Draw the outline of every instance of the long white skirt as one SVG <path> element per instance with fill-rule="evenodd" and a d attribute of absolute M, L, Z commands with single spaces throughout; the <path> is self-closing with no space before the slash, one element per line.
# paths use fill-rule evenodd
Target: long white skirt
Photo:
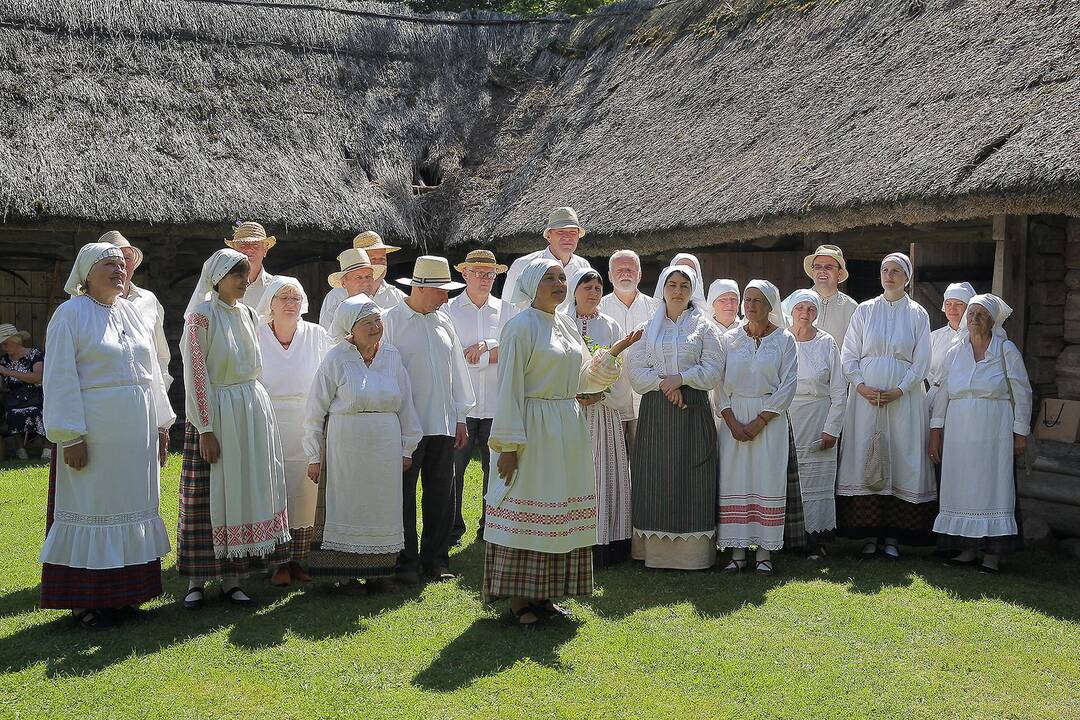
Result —
<path fill-rule="evenodd" d="M 592 441 L 597 500 L 597 541 L 599 545 L 630 539 L 632 535 L 631 500 L 631 477 L 622 422 L 615 410 L 600 402 L 586 408 L 586 417 Z"/>
<path fill-rule="evenodd" d="M 820 450 L 821 435 L 831 406 L 830 398 L 824 395 L 820 397 L 797 395 L 793 400 L 788 410 L 796 451 L 806 528 L 806 532 L 812 534 L 836 529 L 835 485 L 837 469 L 838 444 L 826 450 Z"/>
<path fill-rule="evenodd" d="M 86 439 L 88 463 L 82 470 L 75 470 L 63 463 L 61 447 L 57 449 L 55 505 L 54 519 L 40 556 L 40 562 L 84 569 L 110 569 L 143 564 L 161 558 L 171 550 L 168 535 L 159 512 L 158 428 L 150 388 L 141 385 L 85 389 L 81 394 L 87 431 Z"/>
<path fill-rule="evenodd" d="M 353 414 L 331 414 L 328 422 L 326 460 L 326 516 L 321 548 L 360 554 L 377 554 L 397 552 L 404 548 L 402 470 L 402 441 L 400 423 L 397 413 L 366 412 Z"/>
<path fill-rule="evenodd" d="M 271 397 L 276 418 L 278 431 L 281 442 L 284 460 L 289 525 L 290 529 L 310 528 L 314 526 L 315 514 L 318 497 L 318 486 L 307 477 L 308 459 L 301 446 L 304 432 L 303 425 L 305 417 L 305 402 L 303 398 L 293 397 Z"/>
<path fill-rule="evenodd" d="M 741 548 L 758 547 L 768 550 L 779 550 L 783 547 L 787 486 L 787 469 L 789 445 L 787 414 L 782 414 L 768 423 L 764 430 L 751 442 L 735 441 L 726 425 L 719 430 L 720 444 L 720 471 L 719 518 L 716 543 L 719 548 Z M 765 397 L 752 398 L 732 395 L 731 408 L 737 420 L 747 423 L 765 409 Z"/>
<path fill-rule="evenodd" d="M 933 527 L 936 533 L 973 538 L 994 537 L 1016 535 L 1018 531 L 1015 515 L 1015 488 L 1013 474 L 1013 411 L 1009 399 L 960 398 L 950 399 L 945 421 L 940 498 L 940 510 Z"/>

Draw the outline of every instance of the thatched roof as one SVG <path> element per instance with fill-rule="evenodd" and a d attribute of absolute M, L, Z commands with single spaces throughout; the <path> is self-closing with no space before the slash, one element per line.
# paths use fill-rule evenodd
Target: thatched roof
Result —
<path fill-rule="evenodd" d="M 532 247 L 549 208 L 572 203 L 588 223 L 596 250 L 632 242 L 646 250 L 881 223 L 962 219 L 1002 212 L 1080 212 L 1080 5 L 1074 0 L 738 0 L 680 0 L 652 10 L 640 2 L 622 3 L 577 22 L 478 25 L 414 23 L 342 13 L 185 0 L 141 0 L 92 4 L 66 0 L 6 0 L 0 13 L 0 219 L 63 217 L 179 224 L 223 223 L 240 216 L 341 236 L 371 226 L 396 239 L 448 244 L 496 242 L 511 249 Z M 338 8 L 409 14 L 396 7 L 336 0 Z M 410 186 L 418 179 L 443 184 L 434 192 L 415 197 Z"/>

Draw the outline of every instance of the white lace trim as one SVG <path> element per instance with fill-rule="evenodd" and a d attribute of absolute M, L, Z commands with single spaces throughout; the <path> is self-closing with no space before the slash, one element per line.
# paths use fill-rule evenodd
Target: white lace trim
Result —
<path fill-rule="evenodd" d="M 710 530 L 686 533 L 679 533 L 651 530 L 641 530 L 635 527 L 633 531 L 635 537 L 652 538 L 694 540 L 704 538 L 712 539 L 715 535 L 715 528 Z"/>
<path fill-rule="evenodd" d="M 149 509 L 131 513 L 111 515 L 88 515 L 58 510 L 54 510 L 54 522 L 72 525 L 93 526 L 120 526 L 144 522 L 159 519 L 159 512 L 155 509 Z"/>
<path fill-rule="evenodd" d="M 326 550 L 333 550 L 355 554 L 385 554 L 399 552 L 404 549 L 404 543 L 400 542 L 387 545 L 356 544 L 324 540 L 321 545 L 321 549 Z"/>
<path fill-rule="evenodd" d="M 752 537 L 748 538 L 717 538 L 717 548 L 721 550 L 728 548 L 758 548 L 770 551 L 777 551 L 783 548 L 783 540 L 777 541 L 768 541 L 759 537 Z"/>

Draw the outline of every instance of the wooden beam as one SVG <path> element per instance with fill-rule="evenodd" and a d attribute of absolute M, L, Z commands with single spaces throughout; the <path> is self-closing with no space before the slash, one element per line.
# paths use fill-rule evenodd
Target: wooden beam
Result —
<path fill-rule="evenodd" d="M 995 215 L 993 221 L 993 233 L 995 244 L 995 255 L 992 291 L 1013 308 L 1013 313 L 1005 324 L 1005 329 L 1011 340 L 1023 351 L 1026 331 L 1027 271 L 1026 267 L 1028 219 L 1026 215 Z"/>

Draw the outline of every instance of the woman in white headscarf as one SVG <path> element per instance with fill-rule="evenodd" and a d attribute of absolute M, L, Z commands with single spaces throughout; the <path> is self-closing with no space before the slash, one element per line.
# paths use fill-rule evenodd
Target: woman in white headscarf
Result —
<path fill-rule="evenodd" d="M 323 358 L 333 344 L 324 327 L 301 319 L 308 309 L 307 298 L 299 279 L 279 274 L 271 278 L 256 310 L 260 320 L 258 332 L 262 361 L 259 380 L 269 394 L 284 455 L 288 513 L 291 539 L 288 545 L 282 545 L 270 560 L 277 566 L 271 580 L 272 585 L 288 586 L 293 579 L 305 582 L 311 579 L 303 567 L 313 535 L 318 488 L 307 477 L 308 459 L 302 447 L 306 403 L 313 379 Z"/>
<path fill-rule="evenodd" d="M 699 260 L 695 255 L 687 253 L 678 253 L 671 260 L 668 267 L 687 267 L 693 270 L 695 279 L 694 294 L 692 298 L 701 314 L 709 315 L 706 300 L 704 286 L 704 278 Z M 664 286 L 658 281 L 657 285 L 654 291 L 654 299 L 663 300 Z"/>
<path fill-rule="evenodd" d="M 637 437 L 632 458 L 633 494 L 633 558 L 643 560 L 647 567 L 687 570 L 707 569 L 715 563 L 716 435 L 708 394 L 722 379 L 723 357 L 716 331 L 703 304 L 694 300 L 697 276 L 692 268 L 681 265 L 664 268 L 659 279 L 663 302 L 645 328 L 645 338 L 627 356 L 631 387 L 642 396 Z"/>
<path fill-rule="evenodd" d="M 398 553 L 405 547 L 402 517 L 402 472 L 412 466 L 412 455 L 424 433 L 412 401 L 411 384 L 398 349 L 383 339 L 382 310 L 364 293 L 345 299 L 335 311 L 330 333 L 339 342 L 327 355 L 318 369 L 307 401 L 303 447 L 308 461 L 307 482 L 320 486 L 321 503 L 315 526 L 315 544 L 308 563 L 311 575 L 343 581 L 346 593 L 362 593 L 368 590 L 392 592 L 399 588 L 392 580 Z"/>
<path fill-rule="evenodd" d="M 44 422 L 47 438 L 58 445 L 51 464 L 45 543 L 42 552 L 41 608 L 72 609 L 80 626 L 94 630 L 121 619 L 127 611 L 162 593 L 160 558 L 170 551 L 169 539 L 159 512 L 159 467 L 164 464 L 168 442 L 167 430 L 174 421 L 154 347 L 153 328 L 146 325 L 133 304 L 122 298 L 126 276 L 122 251 L 104 242 L 82 246 L 64 289 L 73 297 L 58 307 L 48 325 L 48 352 L 44 361 Z"/>
<path fill-rule="evenodd" d="M 837 482 L 837 511 L 838 533 L 867 541 L 860 552 L 863 557 L 873 557 L 881 548 L 886 558 L 899 558 L 899 543 L 932 544 L 932 526 L 937 513 L 937 495 L 932 468 L 926 453 L 929 426 L 924 383 L 931 361 L 929 318 L 924 308 L 908 296 L 905 290 L 913 273 L 910 259 L 902 253 L 888 254 L 879 267 L 883 294 L 860 304 L 853 315 L 841 349 L 842 366 L 849 382 L 844 439 Z"/>
<path fill-rule="evenodd" d="M 632 533 L 631 504 L 631 476 L 622 420 L 631 418 L 633 414 L 633 400 L 629 382 L 624 373 L 612 385 L 600 392 L 580 395 L 578 401 L 583 406 L 592 440 L 597 499 L 597 544 L 594 548 L 594 567 L 603 568 L 629 559 Z M 624 335 L 615 318 L 601 313 L 598 308 L 603 294 L 603 284 L 600 274 L 591 268 L 576 269 L 569 278 L 566 299 L 558 308 L 571 318 L 590 351 L 598 347 L 610 347 Z"/>
<path fill-rule="evenodd" d="M 233 249 L 221 249 L 207 259 L 185 313 L 185 326 L 180 347 L 183 359 L 187 423 L 181 475 L 177 570 L 190 579 L 183 606 L 198 610 L 203 604 L 205 580 L 222 578 L 222 598 L 247 607 L 253 602 L 240 586 L 240 577 L 249 573 L 251 557 L 265 557 L 290 539 L 287 514 L 284 458 L 270 398 L 258 378 L 263 366 L 258 334 L 259 321 L 254 309 L 240 302 L 247 288 L 249 267 L 246 257 Z"/>
<path fill-rule="evenodd" d="M 727 432 L 720 432 L 721 456 L 717 544 L 719 548 L 733 548 L 732 559 L 723 570 L 736 574 L 747 566 L 746 549 L 757 547 L 755 569 L 758 574 L 771 574 L 774 569 L 770 553 L 784 546 L 788 495 L 788 472 L 789 432 L 787 411 L 797 389 L 797 353 L 795 339 L 787 329 L 788 324 L 777 288 L 767 280 L 750 280 L 743 293 L 744 326 L 723 335 L 725 359 L 723 384 L 716 395 L 719 402 L 715 409 L 726 425 Z M 803 541 L 801 527 L 797 540 Z"/>
<path fill-rule="evenodd" d="M 966 566 L 977 562 L 977 550 L 984 553 L 980 568 L 985 572 L 998 572 L 1000 555 L 1023 548 L 1017 516 L 1013 456 L 1024 452 L 1029 431 L 1032 392 L 1021 353 L 1006 335 L 1002 324 L 1013 311 L 1000 297 L 985 294 L 972 296 L 967 304 L 966 328 L 947 352 L 943 363 L 941 390 L 935 398 L 929 447 L 930 459 L 942 465 L 939 513 L 933 526 L 943 550 L 960 551 L 950 562 Z"/>
<path fill-rule="evenodd" d="M 482 595 L 485 603 L 508 597 L 511 613 L 521 627 L 532 626 L 552 615 L 566 613 L 551 601 L 560 597 L 591 594 L 594 588 L 591 547 L 597 543 L 597 508 L 592 446 L 584 411 L 576 397 L 601 391 L 619 378 L 618 356 L 640 337 L 640 330 L 616 341 L 609 350 L 599 349 L 592 355 L 570 317 L 556 310 L 568 295 L 564 270 L 557 261 L 539 258 L 530 262 L 518 277 L 509 302 L 530 305 L 506 324 L 501 334 L 496 411 L 489 442 L 498 479 L 493 479 L 485 499 L 485 568 Z"/>
<path fill-rule="evenodd" d="M 927 393 L 927 402 L 931 413 L 935 397 L 942 383 L 944 358 L 947 351 L 960 335 L 968 303 L 976 293 L 969 282 L 951 283 L 945 291 L 941 308 L 947 319 L 946 325 L 931 332 L 930 338 L 931 348 L 931 362 L 927 380 L 930 386 Z"/>
<path fill-rule="evenodd" d="M 709 315 L 711 310 L 711 318 L 718 329 L 718 333 L 722 334 L 738 326 L 742 322 L 738 316 L 740 301 L 740 288 L 734 280 L 728 279 L 717 279 L 710 284 L 704 312 Z"/>

